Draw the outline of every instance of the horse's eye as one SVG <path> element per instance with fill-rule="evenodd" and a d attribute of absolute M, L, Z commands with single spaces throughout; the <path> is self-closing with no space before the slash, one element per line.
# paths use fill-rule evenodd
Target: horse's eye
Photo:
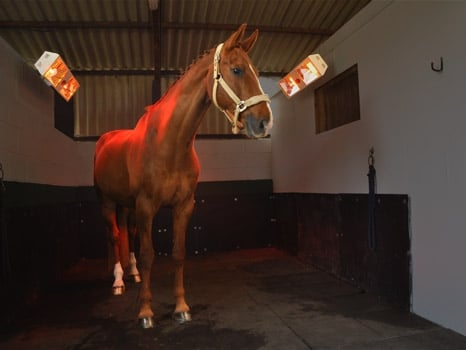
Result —
<path fill-rule="evenodd" d="M 233 70 L 232 71 L 234 75 L 240 76 L 242 74 L 242 70 L 240 68 L 236 67 L 231 69 Z"/>

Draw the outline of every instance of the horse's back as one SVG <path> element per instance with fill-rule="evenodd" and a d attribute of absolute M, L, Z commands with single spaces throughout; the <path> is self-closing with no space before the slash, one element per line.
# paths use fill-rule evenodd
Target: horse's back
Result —
<path fill-rule="evenodd" d="M 115 130 L 109 131 L 101 135 L 96 144 L 96 155 L 102 148 L 107 147 L 111 144 L 115 144 L 114 145 L 113 147 L 117 147 L 118 144 L 120 148 L 122 144 L 122 143 L 127 142 L 127 140 L 133 131 L 132 129 L 123 129 L 119 130 Z"/>

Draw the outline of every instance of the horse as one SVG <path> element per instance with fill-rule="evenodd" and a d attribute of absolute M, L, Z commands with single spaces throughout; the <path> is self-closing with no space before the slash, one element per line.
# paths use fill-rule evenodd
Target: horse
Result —
<path fill-rule="evenodd" d="M 248 54 L 258 38 L 257 28 L 248 38 L 243 39 L 247 24 L 242 24 L 227 40 L 199 56 L 157 102 L 147 108 L 133 129 L 111 131 L 103 134 L 96 143 L 94 158 L 94 185 L 100 200 L 102 213 L 111 242 L 115 245 L 115 271 L 121 268 L 120 257 L 120 232 L 117 221 L 117 211 L 121 208 L 133 210 L 139 242 L 139 259 L 142 281 L 139 293 L 139 307 L 138 320 L 143 328 L 153 328 L 154 324 L 151 303 L 150 276 L 154 258 L 154 251 L 152 243 L 152 221 L 160 207 L 171 207 L 173 215 L 173 238 L 172 255 L 175 269 L 173 290 L 175 301 L 175 309 L 172 315 L 177 322 L 183 323 L 191 320 L 190 308 L 186 302 L 183 279 L 186 231 L 194 206 L 194 196 L 200 170 L 199 162 L 194 147 L 195 134 L 211 102 L 226 115 L 232 126 L 232 132 L 236 134 L 242 131 L 250 138 L 259 138 L 267 136 L 273 124 L 273 117 L 269 98 L 260 85 L 257 69 L 253 65 Z M 123 271 L 118 270 L 118 276 L 122 279 Z"/>

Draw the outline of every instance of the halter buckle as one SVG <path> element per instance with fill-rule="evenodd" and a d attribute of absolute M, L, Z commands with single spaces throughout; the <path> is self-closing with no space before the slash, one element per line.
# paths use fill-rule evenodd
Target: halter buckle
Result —
<path fill-rule="evenodd" d="M 237 105 L 237 108 L 239 112 L 242 112 L 247 109 L 247 106 L 244 101 L 240 101 Z"/>

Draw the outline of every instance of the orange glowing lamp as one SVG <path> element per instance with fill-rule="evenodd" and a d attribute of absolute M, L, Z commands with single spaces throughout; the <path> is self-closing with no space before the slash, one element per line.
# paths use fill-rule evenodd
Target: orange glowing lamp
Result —
<path fill-rule="evenodd" d="M 45 51 L 35 64 L 36 68 L 47 83 L 49 85 L 53 86 L 56 91 L 68 102 L 78 89 L 80 85 L 62 59 L 58 54 L 51 52 Z"/>
<path fill-rule="evenodd" d="M 325 62 L 319 54 L 314 54 L 307 57 L 297 66 L 283 78 L 280 80 L 279 85 L 283 93 L 289 98 L 291 97 L 324 75 L 328 67 Z"/>

